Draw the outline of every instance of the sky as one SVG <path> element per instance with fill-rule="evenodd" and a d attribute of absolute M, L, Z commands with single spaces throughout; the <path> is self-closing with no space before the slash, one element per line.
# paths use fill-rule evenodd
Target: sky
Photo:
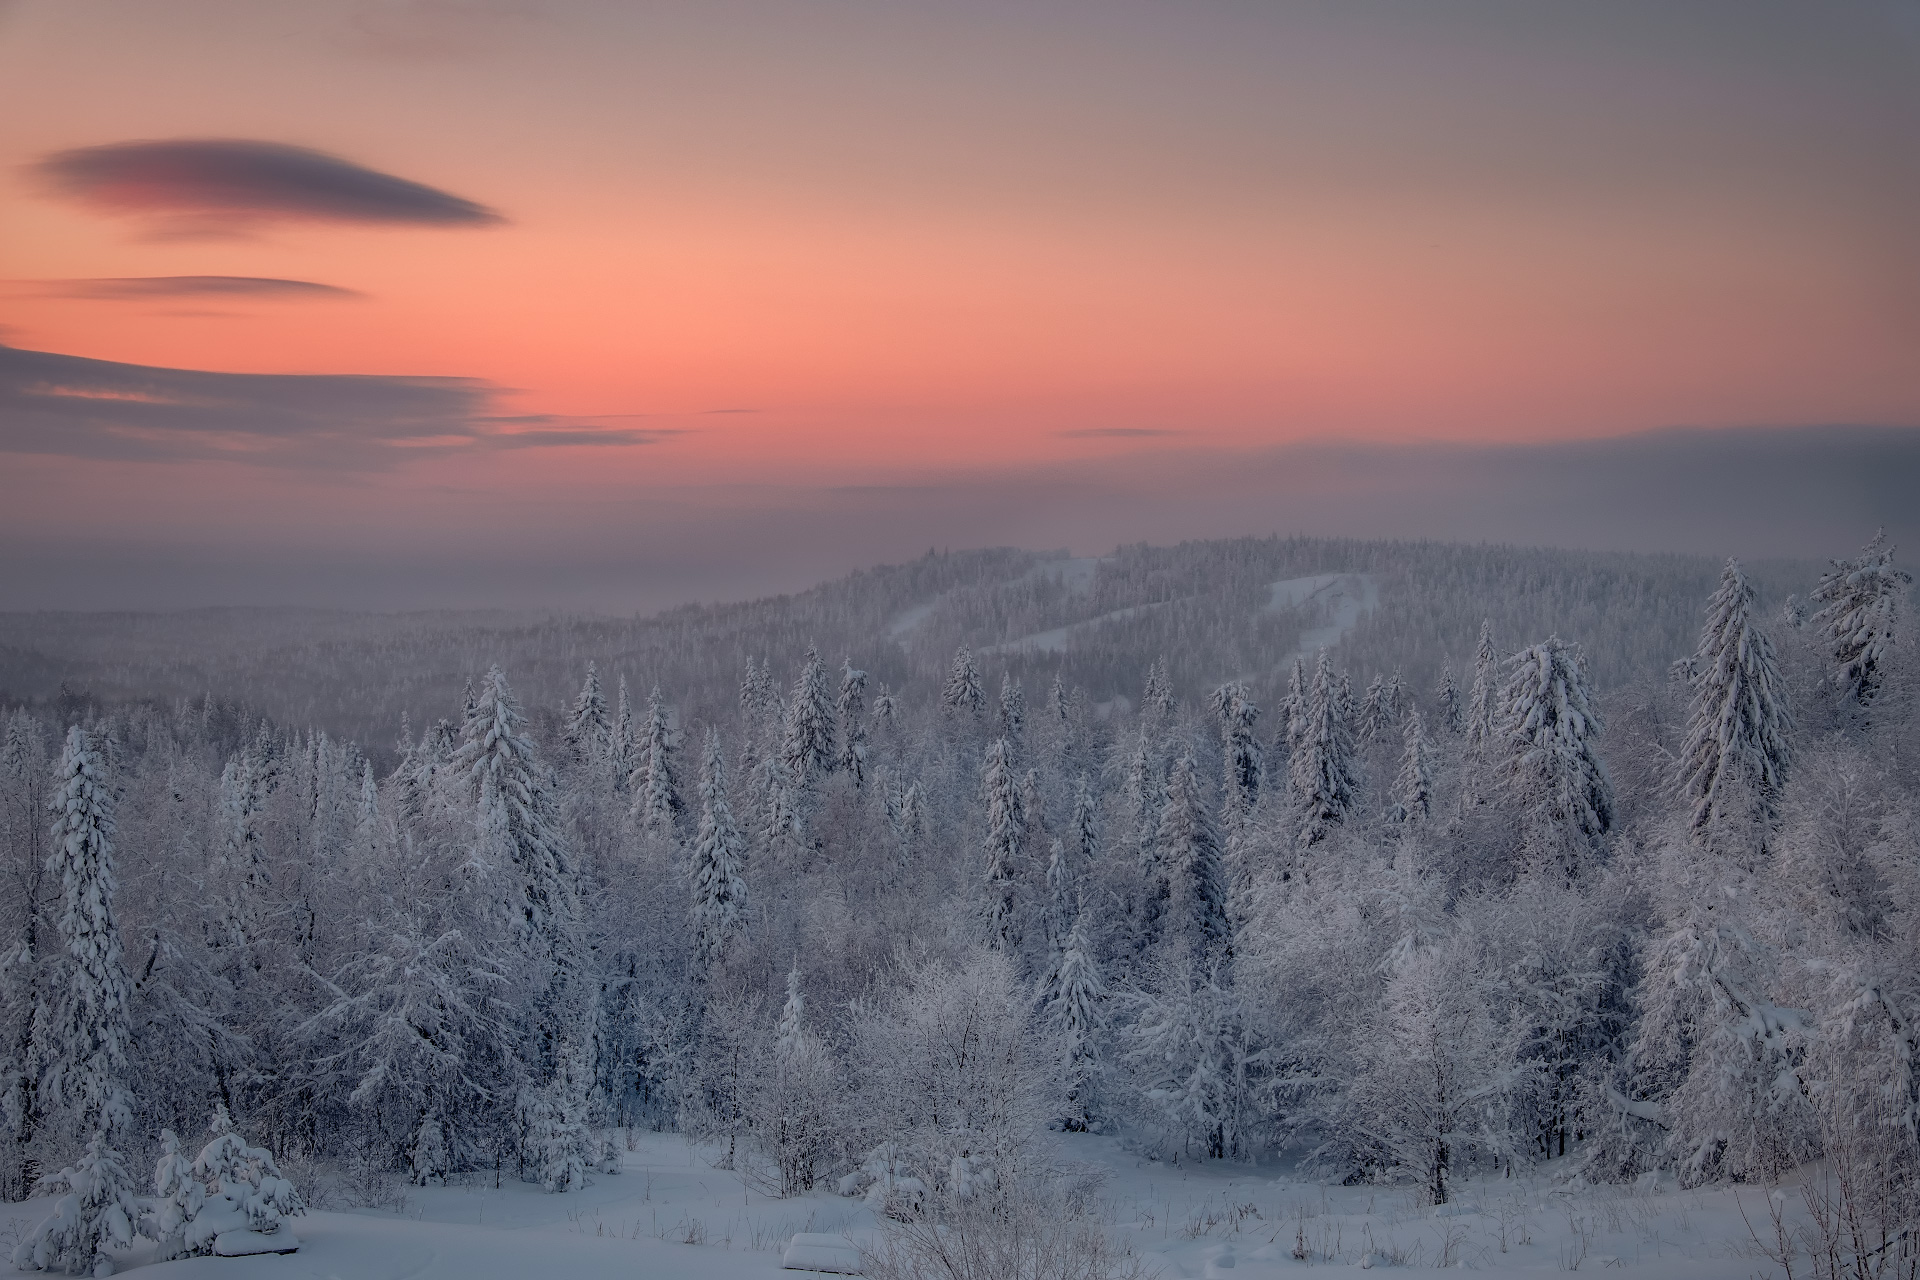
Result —
<path fill-rule="evenodd" d="M 223 603 L 560 606 L 618 612 L 778 590 L 938 545 L 1110 546 L 1119 541 L 1300 531 L 1473 538 L 1752 555 L 1843 555 L 1878 524 L 1920 532 L 1920 1 L 1373 0 L 564 3 L 457 0 L 0 0 L 0 607 L 143 607 Z"/>

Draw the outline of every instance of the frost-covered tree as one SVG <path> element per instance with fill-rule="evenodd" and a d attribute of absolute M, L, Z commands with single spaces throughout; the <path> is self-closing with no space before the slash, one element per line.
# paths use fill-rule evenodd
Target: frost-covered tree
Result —
<path fill-rule="evenodd" d="M 1389 814 L 1390 820 L 1396 823 L 1421 824 L 1431 817 L 1434 761 L 1434 751 L 1417 708 L 1410 707 L 1405 714 L 1400 766 L 1392 787 L 1392 806 Z"/>
<path fill-rule="evenodd" d="M 856 789 L 864 787 L 866 763 L 865 689 L 868 677 L 865 671 L 853 667 L 849 658 L 843 664 L 836 708 L 840 737 L 837 766 L 850 780 Z"/>
<path fill-rule="evenodd" d="M 1313 682 L 1304 703 L 1289 769 L 1289 797 L 1295 838 L 1302 848 L 1316 845 L 1351 816 L 1355 805 L 1356 783 L 1350 722 L 1343 712 L 1339 691 L 1327 654 L 1323 649 L 1317 657 Z"/>
<path fill-rule="evenodd" d="M 706 735 L 703 768 L 700 786 L 701 811 L 692 859 L 693 907 L 696 959 L 703 969 L 710 968 L 721 958 L 729 944 L 745 929 L 747 888 L 744 876 L 744 844 L 735 825 L 728 800 L 724 760 L 717 731 L 709 727 Z"/>
<path fill-rule="evenodd" d="M 781 749 L 781 760 L 792 795 L 804 806 L 819 781 L 834 768 L 835 732 L 833 704 L 825 668 L 814 648 L 810 645 L 791 691 Z"/>
<path fill-rule="evenodd" d="M 573 704 L 569 717 L 565 740 L 569 752 L 577 763 L 587 763 L 603 755 L 609 743 L 610 728 L 606 703 L 595 664 L 589 662 L 583 685 Z"/>
<path fill-rule="evenodd" d="M 608 752 L 608 771 L 617 789 L 624 789 L 637 761 L 637 743 L 631 697 L 626 677 L 623 673 L 618 682 L 616 712 L 609 735 Z"/>
<path fill-rule="evenodd" d="M 998 709 L 998 724 L 1000 736 L 1007 740 L 1017 760 L 1021 754 L 1024 745 L 1026 716 L 1024 691 L 1020 682 L 1009 671 L 1003 674 L 999 696 Z"/>
<path fill-rule="evenodd" d="M 1226 908 L 1227 884 L 1219 843 L 1208 811 L 1191 749 L 1183 751 L 1168 774 L 1160 813 L 1157 860 L 1169 887 L 1168 920 L 1164 936 L 1170 941 L 1177 938 L 1195 964 L 1203 966 L 1212 958 L 1230 954 L 1231 946 Z"/>
<path fill-rule="evenodd" d="M 1832 569 L 1821 577 L 1810 598 L 1819 610 L 1808 620 L 1831 644 L 1832 684 L 1851 705 L 1863 709 L 1871 703 L 1883 684 L 1885 663 L 1895 639 L 1900 603 L 1912 575 L 1892 565 L 1894 549 L 1881 529 L 1856 559 L 1832 561 Z"/>
<path fill-rule="evenodd" d="M 985 695 L 970 647 L 963 644 L 955 653 L 941 695 L 942 714 L 953 716 L 978 717 L 984 705 Z"/>
<path fill-rule="evenodd" d="M 49 1098 L 71 1110 L 77 1132 L 90 1141 L 83 1159 L 45 1181 L 47 1189 L 62 1194 L 51 1216 L 32 1230 L 15 1252 L 15 1264 L 44 1270 L 58 1265 L 74 1273 L 111 1274 L 114 1265 L 106 1249 L 131 1242 L 134 1183 L 120 1150 L 132 1120 L 132 1098 L 128 1088 L 129 990 L 114 902 L 117 889 L 113 853 L 115 789 L 96 737 L 78 725 L 70 727 L 58 768 L 51 806 L 53 814 L 50 868 L 61 883 L 60 931 L 67 950 L 60 972 L 43 1087 Z"/>
<path fill-rule="evenodd" d="M 1017 940 L 1017 881 L 1021 855 L 1026 833 L 1026 817 L 1022 811 L 1007 740 L 999 737 L 988 744 L 982 774 L 986 813 L 986 834 L 984 839 L 986 915 L 989 944 L 1001 948 L 1012 946 Z"/>
<path fill-rule="evenodd" d="M 1370 746 L 1382 739 L 1393 722 L 1386 698 L 1384 676 L 1376 674 L 1363 694 L 1359 710 L 1355 736 L 1359 745 Z"/>
<path fill-rule="evenodd" d="M 1475 651 L 1474 676 L 1465 711 L 1465 732 L 1469 752 L 1481 754 L 1497 749 L 1500 685 L 1498 653 L 1494 643 L 1491 620 L 1483 621 Z"/>
<path fill-rule="evenodd" d="M 1730 559 L 1707 609 L 1707 620 L 1692 662 L 1692 698 L 1686 737 L 1679 759 L 1679 786 L 1693 807 L 1689 825 L 1696 838 L 1711 846 L 1762 840 L 1778 815 L 1778 799 L 1790 759 L 1789 735 L 1793 721 L 1770 642 L 1751 617 L 1754 594 L 1737 561 Z"/>
<path fill-rule="evenodd" d="M 28 1232 L 15 1247 L 11 1262 L 21 1270 L 63 1270 L 72 1275 L 112 1276 L 116 1267 L 108 1249 L 132 1244 L 140 1210 L 132 1173 L 103 1133 L 94 1132 L 82 1157 L 73 1165 L 43 1179 L 39 1190 L 56 1197 L 52 1213 Z"/>
<path fill-rule="evenodd" d="M 1441 729 L 1449 735 L 1459 735 L 1463 729 L 1462 709 L 1460 696 L 1450 664 L 1443 664 L 1440 677 L 1435 692 L 1435 703 Z"/>
<path fill-rule="evenodd" d="M 40 1172 L 34 1149 L 43 1118 L 39 1082 L 49 1020 L 48 963 L 51 937 L 44 896 L 48 873 L 46 812 L 48 787 L 54 772 L 48 768 L 40 725 L 23 709 L 8 717 L 0 755 L 0 874 L 0 1000 L 0 1188 L 0 1200 L 25 1199 Z"/>
<path fill-rule="evenodd" d="M 1258 1098 L 1264 1055 L 1254 1034 L 1246 1002 L 1229 979 L 1230 971 L 1214 963 L 1198 971 L 1181 962 L 1164 974 L 1157 993 L 1128 994 L 1123 1058 L 1132 1069 L 1143 1120 L 1158 1121 L 1170 1140 L 1187 1149 L 1197 1145 L 1207 1158 L 1218 1159 L 1249 1154 L 1264 1116 Z"/>
<path fill-rule="evenodd" d="M 1438 954 L 1412 957 L 1390 976 L 1374 1023 L 1363 1036 L 1360 1071 L 1350 1086 L 1340 1128 L 1360 1161 L 1377 1160 L 1393 1174 L 1415 1180 L 1429 1204 L 1447 1204 L 1455 1181 L 1478 1158 L 1507 1155 L 1506 1131 L 1500 1117 L 1504 1094 L 1512 1088 L 1511 1053 L 1482 996 L 1469 977 L 1470 965 L 1453 954 L 1462 944 L 1450 938 L 1438 945 Z"/>
<path fill-rule="evenodd" d="M 1263 778 L 1263 753 L 1255 728 L 1260 712 L 1252 703 L 1246 686 L 1233 681 L 1215 690 L 1211 700 L 1211 708 L 1222 724 L 1224 776 L 1223 790 L 1226 818 L 1232 823 L 1244 822 L 1257 805 Z"/>
<path fill-rule="evenodd" d="M 1149 667 L 1143 692 L 1142 709 L 1144 714 L 1163 724 L 1172 718 L 1175 702 L 1170 678 L 1164 657 L 1155 660 Z"/>
<path fill-rule="evenodd" d="M 1059 942 L 1039 987 L 1038 1004 L 1049 1031 L 1059 1076 L 1060 1126 L 1068 1132 L 1084 1132 L 1096 1126 L 1099 1118 L 1099 1079 L 1101 1072 L 1101 1040 L 1105 1032 L 1107 990 L 1087 928 L 1084 912 L 1076 912 L 1072 923 Z"/>
<path fill-rule="evenodd" d="M 483 858 L 497 853 L 503 864 L 485 868 L 485 874 L 510 876 L 504 905 L 516 944 L 550 962 L 568 958 L 579 915 L 571 868 L 563 845 L 546 776 L 503 671 L 493 666 L 475 696 L 453 763 L 476 801 Z"/>
<path fill-rule="evenodd" d="M 67 950 L 54 1010 L 56 1020 L 48 1038 L 49 1061 L 43 1084 L 51 1097 L 74 1109 L 80 1133 L 103 1132 L 111 1148 L 117 1146 L 131 1120 L 131 1097 L 128 1091 L 129 988 L 114 900 L 117 890 L 113 851 L 115 790 L 95 737 L 80 726 L 70 728 L 58 768 L 52 804 L 51 870 L 62 886 L 59 928 Z"/>
<path fill-rule="evenodd" d="M 1077 852 L 1084 866 L 1094 866 L 1101 857 L 1098 831 L 1098 808 L 1091 782 L 1087 774 L 1081 773 L 1076 780 L 1070 828 Z"/>
<path fill-rule="evenodd" d="M 1499 726 L 1507 753 L 1503 774 L 1508 793 L 1534 834 L 1550 840 L 1569 879 L 1578 873 L 1582 848 L 1611 830 L 1614 791 L 1595 749 L 1602 724 L 1593 706 L 1579 649 L 1554 637 L 1521 651 L 1508 661 L 1509 670 L 1502 689 Z"/>
<path fill-rule="evenodd" d="M 648 701 L 645 742 L 639 746 L 640 759 L 630 783 L 632 796 L 631 815 L 640 829 L 660 839 L 674 839 L 685 808 L 678 777 L 669 715 L 657 685 L 651 690 Z"/>

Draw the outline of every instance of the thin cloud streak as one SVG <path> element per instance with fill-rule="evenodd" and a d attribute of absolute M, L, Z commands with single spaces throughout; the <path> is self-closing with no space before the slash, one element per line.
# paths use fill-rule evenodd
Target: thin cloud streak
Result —
<path fill-rule="evenodd" d="M 168 276 L 26 280 L 11 282 L 43 296 L 112 301 L 149 301 L 157 299 L 198 297 L 335 300 L 362 299 L 368 296 L 359 291 L 312 281 L 263 277 L 215 275 Z"/>
<path fill-rule="evenodd" d="M 243 233 L 262 222 L 293 221 L 452 227 L 489 226 L 505 221 L 498 213 L 476 202 L 317 150 L 268 141 L 218 138 L 132 141 L 59 151 L 41 158 L 31 169 L 51 192 L 109 214 L 157 217 L 174 234 Z"/>
<path fill-rule="evenodd" d="M 240 374 L 143 366 L 0 346 L 0 453 L 36 454 L 95 460 L 162 462 L 225 460 L 263 467 L 374 472 L 435 455 L 566 446 L 634 446 L 656 443 L 674 432 L 631 428 L 595 428 L 581 419 L 493 417 L 487 413 L 498 389 L 479 379 L 358 375 Z"/>

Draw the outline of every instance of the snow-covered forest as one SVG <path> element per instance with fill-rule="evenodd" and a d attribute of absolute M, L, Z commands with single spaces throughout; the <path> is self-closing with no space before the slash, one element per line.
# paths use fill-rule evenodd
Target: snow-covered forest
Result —
<path fill-rule="evenodd" d="M 1804 1225 L 1758 1221 L 1754 1240 L 1827 1257 L 1825 1276 L 1915 1276 L 1920 1202 L 1920 670 L 1901 631 L 1911 580 L 1882 539 L 1823 568 L 1493 548 L 1294 539 L 1126 548 L 1100 562 L 1012 551 L 929 557 L 772 602 L 690 608 L 643 620 L 8 617 L 0 791 L 0 1196 L 58 1195 L 51 1225 L 22 1234 L 16 1264 L 81 1269 L 144 1234 L 167 1256 L 211 1252 L 217 1230 L 272 1234 L 324 1187 L 376 1204 L 404 1188 L 518 1181 L 569 1196 L 616 1172 L 640 1134 L 680 1134 L 761 1196 L 856 1198 L 897 1229 L 871 1274 L 941 1275 L 914 1223 L 1085 1223 L 1050 1136 L 1092 1134 L 1157 1165 L 1282 1170 L 1331 1185 L 1395 1187 L 1442 1207 L 1476 1180 L 1550 1177 L 1569 1186 L 1767 1184 L 1817 1166 Z M 1085 1276 L 1126 1271 L 1093 1233 L 1074 1246 Z"/>

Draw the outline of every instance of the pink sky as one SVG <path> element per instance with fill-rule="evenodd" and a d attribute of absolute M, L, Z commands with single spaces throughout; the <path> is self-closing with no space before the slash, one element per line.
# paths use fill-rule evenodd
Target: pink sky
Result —
<path fill-rule="evenodd" d="M 315 529 L 350 509 L 393 531 L 434 492 L 514 493 L 516 501 L 684 497 L 716 484 L 811 488 L 1152 454 L 1237 453 L 1310 440 L 1550 441 L 1697 424 L 1920 423 L 1920 25 L 1910 4 L 1454 3 L 708 4 L 17 0 L 0 14 L 0 341 L 16 349 L 191 371 L 473 379 L 490 436 L 528 428 L 647 433 L 645 445 L 470 448 L 459 434 L 370 470 L 307 450 L 295 461 L 117 460 L 37 440 L 0 481 L 9 528 L 41 532 L 82 493 L 117 492 L 130 531 L 181 536 L 252 503 Z M 311 149 L 426 194 L 389 216 L 375 206 L 219 203 L 174 169 L 73 179 L 59 158 L 82 149 L 209 139 Z M 349 292 L 104 287 L 91 282 L 184 277 L 300 281 Z M 218 457 L 255 454 L 245 436 L 207 437 Z M 492 211 L 493 219 L 435 212 L 434 198 Z"/>

